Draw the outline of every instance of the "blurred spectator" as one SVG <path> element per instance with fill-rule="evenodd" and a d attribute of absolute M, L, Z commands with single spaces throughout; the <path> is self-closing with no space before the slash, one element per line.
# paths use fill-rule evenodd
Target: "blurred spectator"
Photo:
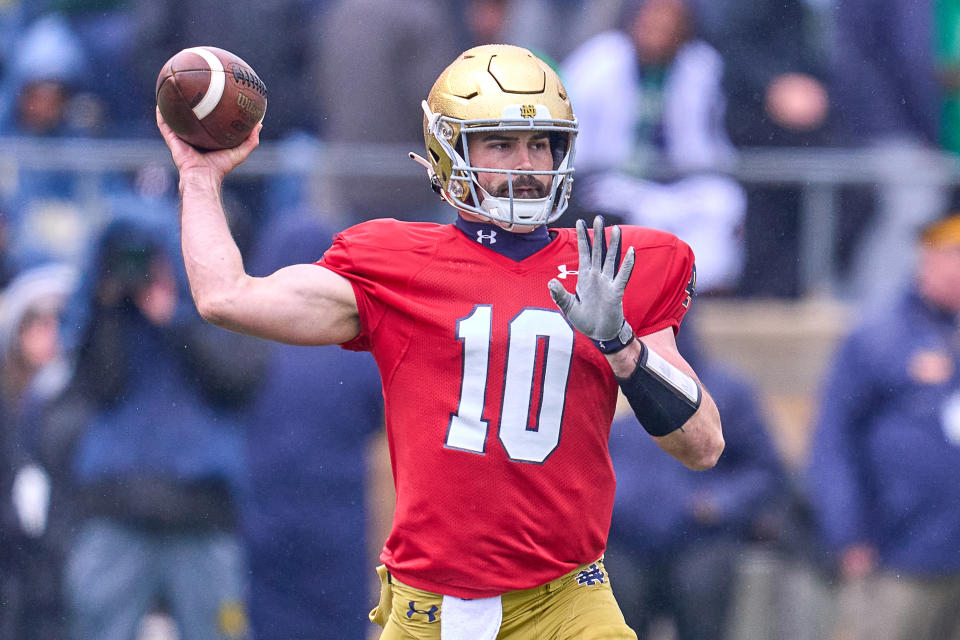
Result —
<path fill-rule="evenodd" d="M 7 416 L 15 422 L 19 422 L 27 399 L 41 391 L 35 387 L 54 388 L 58 385 L 56 379 L 66 375 L 67 366 L 63 358 L 58 326 L 65 299 L 72 291 L 76 278 L 75 270 L 68 265 L 52 264 L 34 268 L 21 274 L 4 290 L 0 307 L 0 355 L 2 366 L 0 373 L 0 400 Z"/>
<path fill-rule="evenodd" d="M 117 218 L 98 237 L 85 284 L 77 295 L 77 315 L 68 325 L 75 334 L 75 373 L 64 393 L 45 408 L 39 439 L 53 474 L 70 479 L 64 490 L 73 519 L 64 579 L 73 638 L 132 639 L 142 616 L 160 603 L 169 610 L 184 638 L 248 638 L 245 604 L 245 569 L 237 531 L 236 497 L 245 479 L 246 468 L 239 412 L 260 380 L 264 354 L 261 343 L 204 324 L 183 295 L 170 242 L 172 229 L 151 222 L 140 216 Z"/>
<path fill-rule="evenodd" d="M 809 490 L 828 549 L 834 556 L 842 584 L 840 622 L 836 637 L 877 640 L 938 640 L 960 637 L 960 554 L 960 483 L 956 482 L 960 461 L 960 363 L 960 213 L 927 226 L 921 235 L 915 280 L 896 304 L 881 312 L 868 314 L 864 322 L 850 333 L 838 348 L 832 372 L 822 389 L 819 421 L 813 442 L 808 473 Z"/>
<path fill-rule="evenodd" d="M 49 13 L 33 23 L 18 41 L 11 74 L 2 95 L 12 101 L 0 110 L 0 133 L 32 139 L 40 147 L 46 139 L 92 135 L 99 132 L 100 110 L 94 106 L 96 99 L 88 91 L 78 91 L 88 77 L 89 59 L 64 17 Z M 129 181 L 117 174 L 34 168 L 14 157 L 9 159 L 11 174 L 0 182 L 0 194 L 4 200 L 11 263 L 17 270 L 48 261 L 77 262 L 80 258 L 107 200 L 130 191 Z"/>
<path fill-rule="evenodd" d="M 738 146 L 798 146 L 810 144 L 809 132 L 820 131 L 826 120 L 829 104 L 825 87 L 820 79 L 824 72 L 816 30 L 817 16 L 809 0 L 687 0 L 696 10 L 698 33 L 718 50 L 724 60 L 724 86 L 728 101 L 726 115 L 727 129 L 734 144 Z"/>
<path fill-rule="evenodd" d="M 653 623 L 666 616 L 675 628 L 677 640 L 720 640 L 725 636 L 740 561 L 749 545 L 770 535 L 775 507 L 783 504 L 785 476 L 760 409 L 756 391 L 737 374 L 706 357 L 687 321 L 677 337 L 679 350 L 697 371 L 705 387 L 710 390 L 723 417 L 726 447 L 716 468 L 708 472 L 693 472 L 663 453 L 645 432 L 629 410 L 612 424 L 610 449 L 617 477 L 617 492 L 606 558 L 611 567 L 618 566 L 613 587 L 626 619 L 641 639 L 651 637 Z"/>
<path fill-rule="evenodd" d="M 682 0 L 634 0 L 624 12 L 624 29 L 601 33 L 575 50 L 563 64 L 564 80 L 580 122 L 577 157 L 578 187 L 574 194 L 580 218 L 586 212 L 613 215 L 628 223 L 674 232 L 692 246 L 697 257 L 699 291 L 722 292 L 734 289 L 741 271 L 743 253 L 741 232 L 745 203 L 742 187 L 721 172 L 733 158 L 734 151 L 723 130 L 724 96 L 722 91 L 723 61 L 713 48 L 693 36 L 689 6 Z M 667 166 L 655 165 L 665 159 Z"/>
<path fill-rule="evenodd" d="M 251 480 L 250 495 L 243 505 L 244 539 L 250 563 L 251 581 L 250 614 L 253 632 L 258 640 L 309 638 L 365 638 L 371 625 L 362 612 L 368 608 L 371 594 L 366 572 L 356 570 L 367 564 L 366 455 L 371 438 L 382 427 L 382 397 L 379 374 L 370 356 L 332 347 L 310 348 L 271 343 L 265 383 L 248 413 L 247 445 Z M 266 275 L 288 264 L 314 262 L 331 243 L 332 233 L 308 213 L 281 217 L 265 229 L 249 267 L 253 275 Z"/>
<path fill-rule="evenodd" d="M 563 62 L 564 81 L 582 114 L 577 159 L 584 171 L 617 169 L 625 166 L 651 170 L 649 163 L 663 155 L 673 171 L 715 170 L 733 160 L 734 151 L 723 129 L 723 118 L 726 99 L 722 91 L 723 61 L 712 47 L 694 36 L 691 10 L 683 0 L 633 0 L 623 12 L 623 28 L 602 33 L 582 45 Z M 608 101 L 618 99 L 612 106 Z"/>
<path fill-rule="evenodd" d="M 818 17 L 806 0 L 691 0 L 700 16 L 700 32 L 720 53 L 725 63 L 724 86 L 728 101 L 726 123 L 733 143 L 739 147 L 788 147 L 825 146 L 829 141 L 827 126 L 829 98 L 821 77 L 824 71 L 814 32 Z M 801 189 L 790 185 L 758 185 L 747 188 L 747 210 L 744 228 L 746 255 L 740 292 L 752 296 L 796 297 L 801 293 L 800 253 L 801 223 Z"/>
<path fill-rule="evenodd" d="M 549 62 L 564 59 L 576 47 L 591 37 L 615 26 L 623 0 L 511 0 L 507 3 L 509 8 L 506 25 L 504 42 L 529 48 Z"/>
<path fill-rule="evenodd" d="M 321 107 L 318 126 L 325 141 L 342 145 L 344 155 L 331 158 L 331 166 L 355 162 L 355 143 L 407 146 L 411 151 L 423 146 L 423 136 L 421 104 L 446 61 L 454 59 L 460 50 L 451 3 L 438 0 L 339 0 L 326 9 L 315 26 L 313 61 L 315 73 L 311 96 Z M 386 215 L 402 219 L 435 218 L 443 206 L 438 197 L 422 180 L 422 170 L 411 161 L 409 178 L 379 175 L 345 176 L 334 179 L 329 186 L 337 201 L 330 203 L 330 210 L 348 212 L 350 219 L 339 221 L 342 225 Z"/>
<path fill-rule="evenodd" d="M 886 139 L 899 139 L 935 146 L 939 139 L 940 93 L 934 73 L 934 5 L 928 0 L 836 0 L 836 31 L 834 45 L 834 60 L 836 105 L 848 142 L 856 144 Z"/>
<path fill-rule="evenodd" d="M 30 24 L 16 39 L 9 72 L 4 82 L 2 107 L 0 111 L 0 132 L 7 135 L 14 134 L 45 136 L 82 135 L 96 132 L 102 125 L 102 115 L 95 105 L 98 99 L 89 90 L 91 75 L 89 55 L 66 19 L 61 15 L 52 13 L 42 16 Z"/>
<path fill-rule="evenodd" d="M 76 280 L 76 271 L 65 265 L 47 265 L 24 272 L 4 290 L 0 310 L 0 420 L 3 455 L 0 488 L 3 498 L 0 561 L 0 603 L 0 637 L 4 640 L 55 640 L 65 637 L 58 576 L 59 563 L 46 535 L 50 488 L 49 476 L 30 454 L 31 433 L 25 432 L 23 414 L 30 401 L 47 397 L 61 387 L 68 373 L 59 334 L 59 316 Z"/>
<path fill-rule="evenodd" d="M 940 148 L 940 125 L 943 94 L 936 75 L 934 5 L 930 0 L 835 0 L 832 103 L 837 113 L 839 140 L 843 145 L 869 147 L 877 153 L 876 169 L 880 175 L 876 196 L 876 210 L 860 232 L 851 272 L 852 292 L 867 309 L 881 309 L 888 306 L 908 280 L 912 266 L 912 252 L 902 250 L 903 239 L 910 236 L 914 229 L 936 218 L 949 202 L 943 183 L 946 175 L 936 153 Z"/>
<path fill-rule="evenodd" d="M 459 12 L 464 24 L 466 39 L 463 43 L 464 48 L 486 44 L 499 43 L 505 43 L 504 34 L 507 27 L 510 14 L 511 0 L 460 0 L 463 9 Z"/>
<path fill-rule="evenodd" d="M 151 83 L 142 81 L 134 62 L 142 55 L 141 44 L 137 38 L 137 18 L 134 0 L 47 0 L 48 9 L 62 16 L 86 53 L 88 69 L 88 82 L 83 99 L 77 106 L 87 112 L 83 117 L 95 117 L 99 120 L 97 128 L 105 134 L 118 137 L 129 136 L 146 131 L 144 115 L 150 110 L 136 97 L 154 87 Z"/>

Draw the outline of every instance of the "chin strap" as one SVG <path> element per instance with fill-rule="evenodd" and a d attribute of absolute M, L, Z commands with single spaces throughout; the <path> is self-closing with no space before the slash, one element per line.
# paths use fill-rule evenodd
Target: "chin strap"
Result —
<path fill-rule="evenodd" d="M 434 172 L 429 162 L 423 157 L 414 152 L 408 152 L 408 156 L 427 170 L 428 176 L 432 178 Z"/>
<path fill-rule="evenodd" d="M 483 198 L 480 208 L 492 214 L 501 215 L 500 221 L 510 225 L 531 226 L 538 226 L 546 223 L 545 209 L 549 204 L 549 199 L 540 199 L 526 200 L 513 198 L 512 205 L 510 199 L 491 196 L 484 190 L 480 188 L 483 193 Z M 507 220 L 507 215 L 511 216 Z"/>
<path fill-rule="evenodd" d="M 408 152 L 408 157 L 409 157 L 426 169 L 429 181 L 432 189 L 443 197 L 442 186 L 438 177 L 428 161 L 423 157 L 413 152 Z"/>

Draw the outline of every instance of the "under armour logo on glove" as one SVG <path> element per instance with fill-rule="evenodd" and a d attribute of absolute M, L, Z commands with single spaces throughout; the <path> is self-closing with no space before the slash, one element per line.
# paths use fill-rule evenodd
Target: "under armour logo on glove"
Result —
<path fill-rule="evenodd" d="M 438 605 L 433 605 L 427 610 L 420 610 L 415 608 L 415 601 L 408 601 L 409 609 L 406 613 L 406 618 L 411 619 L 415 613 L 427 616 L 427 622 L 430 623 L 435 622 L 437 618 L 436 615 L 439 610 Z"/>
<path fill-rule="evenodd" d="M 484 230 L 477 230 L 477 242 L 481 244 L 485 241 L 489 241 L 489 244 L 496 244 L 496 231 L 492 230 L 486 233 Z"/>
<path fill-rule="evenodd" d="M 588 569 L 583 570 L 578 573 L 577 578 L 578 584 L 592 586 L 596 584 L 603 584 L 604 582 L 605 575 L 602 569 L 596 564 L 592 564 Z"/>

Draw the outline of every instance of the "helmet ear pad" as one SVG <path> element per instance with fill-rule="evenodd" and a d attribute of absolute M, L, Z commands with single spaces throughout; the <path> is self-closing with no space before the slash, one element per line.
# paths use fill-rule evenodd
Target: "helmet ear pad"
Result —
<path fill-rule="evenodd" d="M 465 194 L 461 199 L 468 204 L 478 207 L 480 206 L 480 202 L 474 202 L 474 196 L 475 190 L 482 188 L 477 180 L 476 174 L 471 174 L 471 179 L 474 183 L 475 189 L 467 189 Z M 453 144 L 454 149 L 460 158 L 464 158 L 464 148 L 463 139 L 466 134 L 462 134 L 457 137 L 454 146 Z"/>
<path fill-rule="evenodd" d="M 548 132 L 551 153 L 553 160 L 553 169 L 557 170 L 561 165 L 568 152 L 570 138 L 569 134 L 555 131 Z"/>

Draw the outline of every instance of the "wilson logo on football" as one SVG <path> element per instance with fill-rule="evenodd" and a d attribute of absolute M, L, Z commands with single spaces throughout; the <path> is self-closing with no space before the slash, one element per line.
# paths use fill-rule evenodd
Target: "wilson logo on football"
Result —
<path fill-rule="evenodd" d="M 255 102 L 249 97 L 242 93 L 237 93 L 237 105 L 258 122 L 260 121 L 264 114 L 264 109 Z"/>

